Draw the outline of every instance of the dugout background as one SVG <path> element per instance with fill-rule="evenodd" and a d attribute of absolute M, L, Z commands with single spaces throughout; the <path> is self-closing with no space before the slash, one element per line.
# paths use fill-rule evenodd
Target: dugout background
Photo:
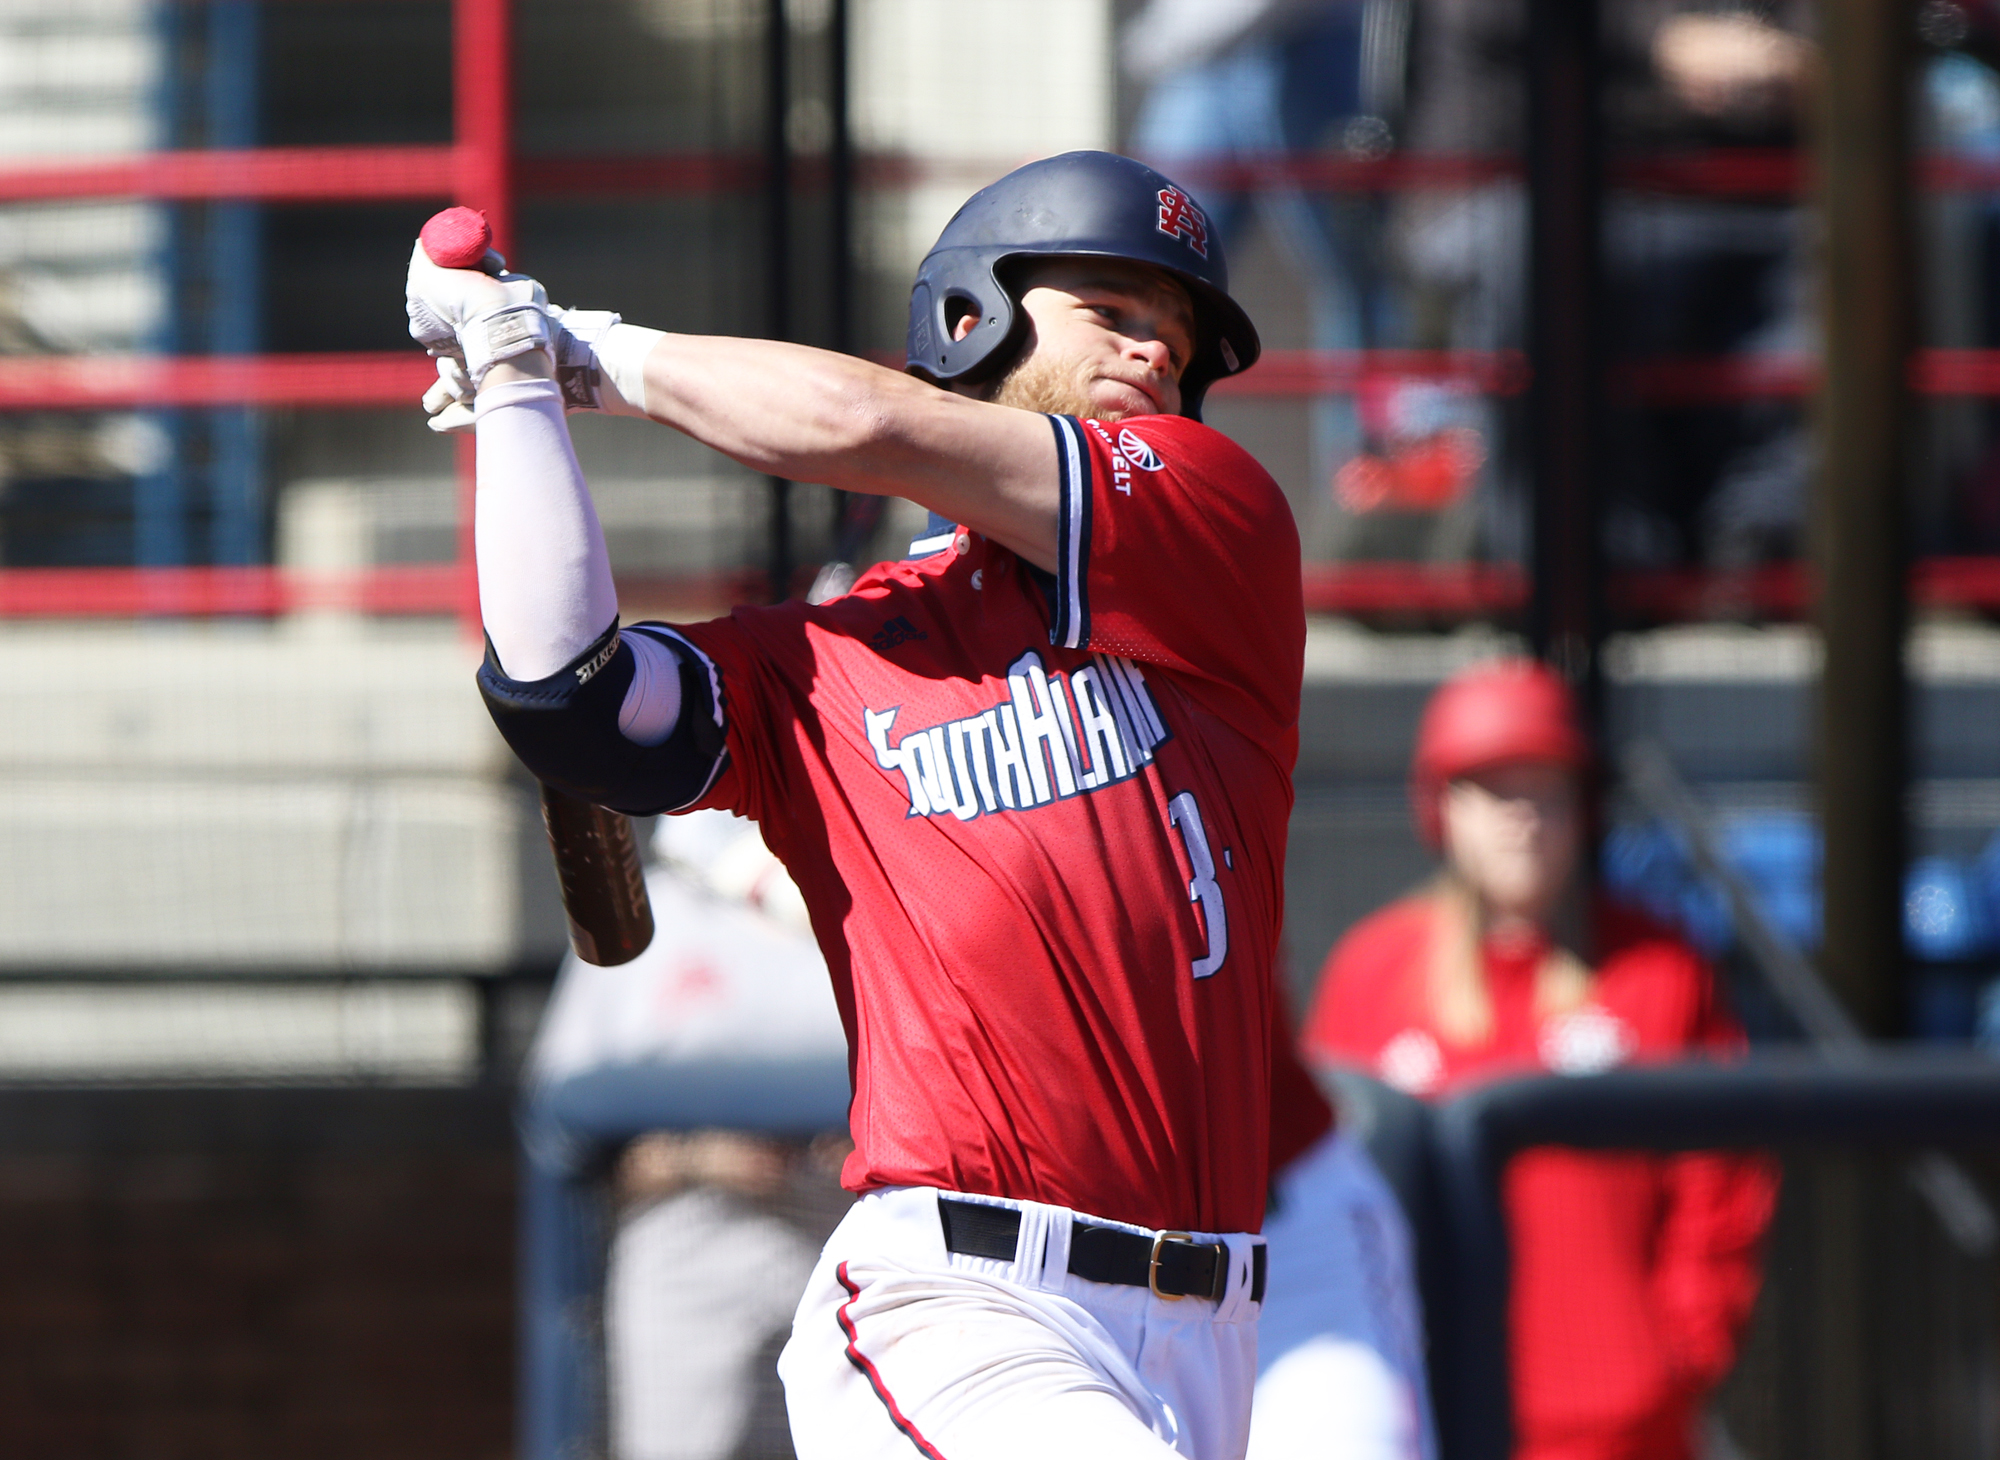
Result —
<path fill-rule="evenodd" d="M 472 694 L 463 453 L 423 430 L 413 405 L 428 376 L 396 306 L 410 237 L 447 200 L 481 205 L 557 300 L 672 329 L 774 334 L 896 358 L 913 264 L 959 200 L 1020 161 L 1081 145 L 1162 151 L 1216 210 L 1267 361 L 1213 395 L 1209 417 L 1268 463 L 1302 522 L 1312 623 L 1289 885 L 1289 980 L 1300 995 L 1340 931 L 1426 874 L 1401 787 L 1418 709 L 1458 665 L 1528 643 L 1598 686 L 1610 750 L 1656 741 L 1716 821 L 1737 876 L 1808 953 L 1820 937 L 1816 701 L 1824 658 L 1803 558 L 1818 460 L 1808 414 L 1825 326 L 1812 301 L 1823 240 L 1786 61 L 1824 44 L 1814 10 L 1605 0 L 1584 111 L 1534 108 L 1550 41 L 1528 0 L 1342 0 L 1281 81 L 1300 104 L 1280 136 L 1194 123 L 1141 53 L 1172 29 L 1134 0 L 21 0 L 0 11 L 0 1225 L 16 1265 L 0 1315 L 11 1428 L 73 1455 L 504 1454 L 515 1428 L 513 1076 L 564 936 L 531 799 Z M 1931 0 L 1905 39 L 1915 138 L 1913 359 L 1894 502 L 1911 553 L 1908 748 L 1847 779 L 1908 810 L 1906 846 L 1882 849 L 1910 956 L 1877 966 L 1871 1030 L 1965 1046 L 2000 1033 L 2000 856 L 1983 855 L 2000 821 L 2000 528 L 1996 282 L 2000 20 L 1981 4 Z M 668 432 L 576 420 L 628 613 L 692 616 L 803 589 L 828 557 L 893 555 L 921 515 L 755 478 Z M 1687 921 L 1724 963 L 1759 1037 L 1796 1037 L 1714 887 L 1692 875 L 1654 807 L 1618 791 L 1607 877 Z M 1666 38 L 1683 14 L 1755 21 L 1765 69 L 1699 101 Z M 1535 284 L 1548 198 L 1568 195 L 1597 295 Z M 1585 469 L 1565 470 L 1546 390 L 1581 391 Z M 1590 370 L 1551 357 L 1550 329 L 1595 324 Z M 1564 173 L 1551 147 L 1595 114 L 1595 148 Z"/>

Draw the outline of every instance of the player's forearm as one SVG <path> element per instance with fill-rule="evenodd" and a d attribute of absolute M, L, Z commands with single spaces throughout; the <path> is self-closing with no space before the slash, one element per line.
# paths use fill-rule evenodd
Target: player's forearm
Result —
<path fill-rule="evenodd" d="M 617 614 L 617 603 L 601 529 L 568 436 L 560 395 L 544 369 L 495 366 L 478 396 L 475 542 L 483 623 L 504 670 L 518 680 L 538 680 L 560 669 L 603 632 Z"/>
<path fill-rule="evenodd" d="M 645 356 L 643 372 L 646 413 L 760 472 L 867 494 L 902 496 L 975 528 L 1046 568 L 1056 557 L 1057 477 L 1053 436 L 1042 418 L 950 394 L 920 380 L 853 357 L 793 344 L 755 339 L 665 334 Z"/>

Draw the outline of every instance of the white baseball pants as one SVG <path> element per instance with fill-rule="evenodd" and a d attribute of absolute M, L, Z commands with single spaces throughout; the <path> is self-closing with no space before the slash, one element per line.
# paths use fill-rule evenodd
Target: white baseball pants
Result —
<path fill-rule="evenodd" d="M 933 1189 L 899 1188 L 864 1195 L 832 1235 L 810 1280 L 779 1363 L 798 1460 L 1172 1460 L 1240 1460 L 1245 1450 L 1256 1365 L 1256 1304 L 1249 1299 L 1252 1238 L 1241 1234 L 1195 1234 L 1229 1247 L 1233 1277 L 1225 1300 L 1161 1299 L 1146 1289 L 1085 1281 L 1067 1272 L 1071 1212 L 1057 1207 L 981 1198 L 1023 1213 L 1014 1262 L 947 1253 Z"/>
<path fill-rule="evenodd" d="M 1422 1325 L 1413 1268 L 1413 1244 L 1402 1208 L 1360 1143 L 1337 1129 L 1281 1171 L 1275 1184 L 1276 1202 L 1263 1227 L 1268 1250 L 1268 1289 L 1260 1323 L 1259 1364 L 1249 1447 L 1250 1460 L 1429 1460 L 1437 1454 L 1425 1376 Z"/>

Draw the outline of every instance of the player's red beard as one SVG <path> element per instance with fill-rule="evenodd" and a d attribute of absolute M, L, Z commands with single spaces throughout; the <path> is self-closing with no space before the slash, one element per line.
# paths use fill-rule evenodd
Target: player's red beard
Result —
<path fill-rule="evenodd" d="M 1092 391 L 1093 378 L 1087 363 L 1031 352 L 1019 361 L 990 388 L 986 398 L 994 403 L 1041 413 L 1113 421 L 1133 413 L 1117 408 L 1101 408 L 1095 403 Z"/>

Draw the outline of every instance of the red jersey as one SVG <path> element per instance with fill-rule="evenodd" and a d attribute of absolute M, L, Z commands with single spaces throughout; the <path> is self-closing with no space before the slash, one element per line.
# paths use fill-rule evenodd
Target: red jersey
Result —
<path fill-rule="evenodd" d="M 1266 1189 L 1273 1003 L 1304 640 L 1298 537 L 1283 493 L 1248 455 L 1219 433 L 1183 418 L 1157 415 L 1114 425 L 1052 417 L 1061 465 L 1059 568 L 1052 584 L 1005 548 L 962 530 L 930 557 L 873 568 L 839 601 L 748 609 L 680 632 L 712 662 L 725 718 L 728 760 L 699 803 L 753 816 L 801 889 L 826 958 L 851 1049 L 853 1151 L 842 1177 L 851 1191 L 910 1184 L 1044 1202 L 1146 1226 L 1210 1231 L 1257 1230 Z"/>
<path fill-rule="evenodd" d="M 1763 1158 L 1709 1153 L 1666 1155 L 1602 1154 L 1542 1147 L 1512 1161 L 1503 1187 L 1513 1258 L 1510 1317 L 1517 1456 L 1524 1460 L 1679 1460 L 1689 1456 L 1701 1397 L 1727 1373 L 1758 1288 L 1757 1250 L 1773 1206 L 1776 1178 Z M 1358 924 L 1334 949 L 1324 968 L 1303 1039 L 1310 1058 L 1356 1063 L 1415 1094 L 1444 1095 L 1481 1078 L 1540 1069 L 1582 1074 L 1626 1062 L 1741 1050 L 1742 1032 L 1719 1006 L 1710 969 L 1685 942 L 1628 909 L 1604 905 L 1597 920 L 1601 958 L 1587 1004 L 1566 1013 L 1538 1019 L 1533 1008 L 1534 977 L 1546 946 L 1537 942 L 1483 948 L 1495 1026 L 1490 1041 L 1475 1047 L 1454 1046 L 1442 1036 L 1428 1010 L 1425 972 L 1436 904 L 1421 895 L 1397 903 Z"/>

